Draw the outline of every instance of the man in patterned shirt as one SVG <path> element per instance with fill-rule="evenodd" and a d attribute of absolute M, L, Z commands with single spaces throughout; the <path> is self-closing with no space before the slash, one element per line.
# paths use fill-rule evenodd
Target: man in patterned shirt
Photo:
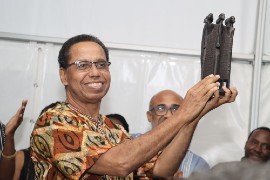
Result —
<path fill-rule="evenodd" d="M 137 138 L 131 140 L 129 136 L 123 128 L 115 125 L 107 118 L 99 113 L 101 102 L 109 89 L 111 78 L 109 68 L 110 64 L 108 50 L 102 42 L 94 36 L 82 34 L 71 38 L 64 43 L 59 53 L 58 60 L 60 67 L 59 71 L 61 80 L 66 90 L 66 101 L 55 104 L 46 110 L 39 116 L 31 136 L 31 142 L 32 158 L 34 162 L 36 177 L 38 179 L 133 179 L 133 172 L 139 168 L 140 173 L 148 177 L 172 177 L 174 173 L 178 168 L 184 153 L 172 154 L 176 147 L 181 152 L 185 152 L 189 144 L 196 125 L 202 116 L 211 110 L 225 103 L 229 103 L 234 101 L 237 95 L 237 91 L 234 87 L 230 89 L 224 88 L 226 95 L 220 99 L 218 92 L 218 75 L 211 75 L 197 83 L 194 87 L 190 89 L 186 96 L 182 106 L 171 118 L 167 118 L 170 123 L 164 123 L 156 128 Z M 164 167 L 169 161 L 171 166 Z M 210 100 L 214 93 L 215 97 Z M 159 150 L 163 150 L 161 154 Z"/>

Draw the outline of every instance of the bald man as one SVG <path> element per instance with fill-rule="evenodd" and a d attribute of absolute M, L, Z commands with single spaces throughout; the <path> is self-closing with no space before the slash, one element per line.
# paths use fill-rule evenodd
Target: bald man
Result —
<path fill-rule="evenodd" d="M 151 99 L 149 105 L 149 111 L 147 111 L 147 115 L 148 121 L 152 124 L 152 128 L 156 127 L 160 124 L 166 119 L 171 116 L 173 116 L 174 112 L 180 107 L 183 101 L 183 98 L 175 92 L 170 90 L 163 90 L 154 95 Z M 180 170 L 183 174 L 184 179 L 185 178 L 189 177 L 191 173 L 196 172 L 204 172 L 209 170 L 210 168 L 207 162 L 201 157 L 195 154 L 189 150 L 187 150 L 186 154 L 179 168 L 179 172 Z"/>

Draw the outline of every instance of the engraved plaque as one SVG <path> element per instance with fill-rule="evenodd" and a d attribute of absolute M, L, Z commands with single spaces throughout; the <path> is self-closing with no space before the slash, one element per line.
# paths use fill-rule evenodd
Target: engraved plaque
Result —
<path fill-rule="evenodd" d="M 213 24 L 213 15 L 211 12 L 204 20 L 205 26 L 204 24 L 201 46 L 201 77 L 202 79 L 210 74 L 220 75 L 219 81 L 221 85 L 219 91 L 221 96 L 226 94 L 221 87 L 225 85 L 228 88 L 230 85 L 230 78 L 231 66 L 232 52 L 233 38 L 235 27 L 234 29 L 233 25 L 235 21 L 235 17 L 233 16 L 225 20 L 225 14 L 221 13 L 216 21 L 216 24 Z M 225 25 L 223 25 L 224 19 L 225 21 Z"/>

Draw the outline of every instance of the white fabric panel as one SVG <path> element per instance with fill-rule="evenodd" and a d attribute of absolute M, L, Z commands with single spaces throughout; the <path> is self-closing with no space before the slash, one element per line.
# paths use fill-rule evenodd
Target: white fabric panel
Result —
<path fill-rule="evenodd" d="M 191 60 L 185 60 L 188 59 L 175 56 L 170 56 L 165 54 L 140 52 L 120 51 L 110 51 L 112 64 L 110 68 L 111 71 L 112 81 L 110 90 L 108 94 L 105 98 L 102 105 L 102 111 L 106 114 L 119 112 L 119 113 L 126 117 L 130 125 L 130 129 L 131 133 L 145 132 L 151 128 L 146 118 L 146 112 L 148 109 L 148 104 L 152 95 L 163 89 L 172 89 L 181 94 L 185 94 L 186 90 L 194 84 L 194 80 L 199 78 L 199 71 L 193 71 L 194 65 L 198 68 L 200 65 L 199 63 Z M 188 77 L 188 70 L 190 69 L 194 72 L 191 77 Z M 190 81 L 183 82 L 186 77 L 190 78 Z M 112 102 L 117 102 L 117 106 L 115 106 Z M 182 59 L 185 62 L 181 62 Z"/>
<path fill-rule="evenodd" d="M 39 81 L 41 88 L 42 86 L 42 93 L 40 93 L 39 98 L 40 96 L 40 101 L 38 109 L 38 113 L 35 115 L 38 115 L 43 108 L 48 105 L 54 102 L 59 101 L 65 101 L 66 98 L 65 89 L 61 82 L 59 74 L 58 55 L 59 51 L 61 47 L 60 45 L 47 44 L 42 47 L 42 51 L 44 54 L 42 63 L 43 62 L 42 77 L 40 83 Z"/>
<path fill-rule="evenodd" d="M 262 54 L 270 56 L 270 1 L 267 1 L 267 11 L 265 23 L 265 31 L 264 46 L 264 53 Z"/>
<path fill-rule="evenodd" d="M 108 0 L 82 0 L 78 1 L 70 0 L 48 0 L 44 1 L 30 0 L 14 0 L 6 1 L 2 0 L 0 7 L 0 32 L 7 32 L 32 35 L 67 38 L 82 33 L 93 34 L 101 38 L 104 42 L 130 44 L 160 47 L 188 49 L 200 50 L 200 45 L 204 19 L 209 13 L 213 13 L 215 21 L 220 13 L 224 13 L 227 17 L 232 16 L 236 16 L 234 44 L 233 52 L 245 53 L 249 54 L 253 53 L 254 42 L 256 30 L 257 5 L 258 1 L 250 0 L 206 0 L 202 1 L 194 0 L 172 0 L 168 1 L 160 0 L 150 0 L 146 1 L 142 0 L 131 1 L 121 0 L 114 1 Z"/>
<path fill-rule="evenodd" d="M 0 106 L 0 119 L 5 125 L 9 120 L 17 111 L 20 106 L 23 99 L 28 99 L 28 104 L 26 110 L 24 114 L 24 120 L 19 128 L 16 132 L 15 136 L 16 140 L 16 145 L 17 149 L 20 149 L 29 146 L 29 139 L 32 128 L 30 121 L 32 119 L 33 115 L 35 89 L 34 84 L 37 80 L 38 75 L 37 69 L 38 50 L 35 43 L 28 43 L 8 41 L 0 40 L 0 52 L 1 56 L 0 77 L 1 90 L 0 97 L 1 101 Z"/>
<path fill-rule="evenodd" d="M 268 63 L 267 63 L 262 66 L 261 84 L 260 91 L 260 104 L 259 111 L 260 109 L 259 120 L 259 126 L 265 126 L 270 127 L 270 100 L 269 102 L 270 93 L 269 89 L 270 85 L 270 64 Z"/>
<path fill-rule="evenodd" d="M 102 104 L 101 111 L 103 114 L 114 113 L 119 113 L 124 115 L 130 125 L 131 133 L 142 133 L 150 129 L 150 123 L 147 122 L 146 113 L 151 96 L 157 92 L 164 89 L 171 89 L 182 95 L 200 79 L 200 62 L 199 57 L 188 57 L 177 55 L 162 53 L 156 53 L 122 50 L 110 50 L 110 56 L 112 63 L 110 68 L 112 79 L 111 87 Z M 1 118 L 6 123 L 9 118 L 15 113 L 16 108 L 22 99 L 28 98 L 29 102 L 25 115 L 25 121 L 16 134 L 16 146 L 20 148 L 29 146 L 29 137 L 32 130 L 31 118 L 35 120 L 43 107 L 57 100 L 64 100 L 65 96 L 64 87 L 59 80 L 57 58 L 60 45 L 27 43 L 8 41 L 1 41 L 0 46 L 0 52 L 3 58 L 1 61 L 1 85 L 3 85 L 0 97 L 4 102 L 0 107 Z M 231 78 L 233 84 L 239 89 L 239 95 L 235 103 L 222 107 L 211 112 L 204 118 L 200 122 L 192 141 L 191 150 L 201 155 L 212 165 L 221 161 L 238 160 L 242 155 L 244 142 L 247 136 L 249 114 L 251 87 L 252 65 L 244 62 L 232 62 L 232 73 Z"/>
<path fill-rule="evenodd" d="M 129 124 L 131 132 L 141 132 L 144 127 L 146 123 L 142 120 L 140 115 L 142 111 L 141 107 L 142 103 L 142 93 L 144 68 L 144 57 L 141 57 L 141 54 L 135 52 L 131 53 L 127 51 L 110 51 L 110 57 L 112 64 L 110 67 L 111 75 L 111 85 L 110 89 L 108 93 L 105 97 L 102 103 L 101 111 L 103 114 L 116 113 L 122 114 L 127 120 Z"/>
<path fill-rule="evenodd" d="M 110 90 L 103 102 L 102 110 L 105 114 L 110 113 L 120 113 L 126 118 L 130 126 L 130 133 L 143 133 L 150 129 L 151 127 L 146 118 L 146 114 L 151 96 L 161 90 L 170 89 L 175 91 L 184 96 L 187 90 L 195 84 L 200 78 L 200 62 L 198 57 L 185 57 L 177 55 L 173 55 L 154 53 L 119 51 L 111 51 L 112 56 L 111 58 L 112 64 L 110 68 L 112 77 L 112 85 Z M 235 103 L 222 107 L 211 112 L 205 117 L 201 121 L 195 133 L 191 146 L 191 150 L 201 155 L 212 165 L 222 161 L 239 160 L 243 155 L 243 147 L 248 134 L 250 100 L 252 67 L 251 64 L 243 62 L 232 62 L 232 86 L 236 86 L 240 92 L 237 100 Z"/>
<path fill-rule="evenodd" d="M 244 144 L 248 135 L 249 118 L 250 114 L 249 110 L 251 101 L 250 102 L 252 72 L 252 68 L 251 64 L 246 63 L 242 62 L 232 62 L 231 82 L 231 86 L 237 87 L 239 94 L 235 103 L 225 105 L 219 108 L 214 110 L 206 115 L 200 122 L 197 128 L 192 142 L 191 149 L 204 157 L 208 162 L 211 166 L 216 164 L 218 162 L 238 160 L 244 155 Z"/>

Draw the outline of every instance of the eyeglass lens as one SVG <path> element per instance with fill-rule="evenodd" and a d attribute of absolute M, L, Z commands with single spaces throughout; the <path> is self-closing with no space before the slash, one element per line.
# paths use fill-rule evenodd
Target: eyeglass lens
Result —
<path fill-rule="evenodd" d="M 169 107 L 168 107 L 164 105 L 159 105 L 155 107 L 152 108 L 154 109 L 156 114 L 159 115 L 165 115 L 168 111 L 169 110 L 170 110 L 172 114 L 176 111 L 177 111 L 177 110 L 179 107 L 179 105 L 173 105 Z"/>
<path fill-rule="evenodd" d="M 93 62 L 85 60 L 78 60 L 80 61 L 76 61 L 75 63 L 77 67 L 78 70 L 87 70 L 91 68 L 93 63 L 95 65 L 97 69 L 102 70 L 107 70 L 109 65 L 110 65 L 110 62 L 108 62 L 104 60 Z"/>

